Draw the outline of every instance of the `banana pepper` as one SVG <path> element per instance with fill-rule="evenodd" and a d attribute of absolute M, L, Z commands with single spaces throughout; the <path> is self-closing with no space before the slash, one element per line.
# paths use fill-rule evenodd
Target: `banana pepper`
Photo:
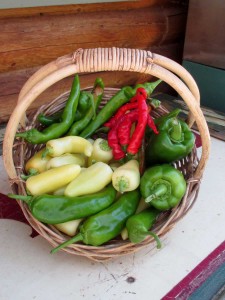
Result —
<path fill-rule="evenodd" d="M 76 164 L 67 164 L 69 165 L 65 165 L 45 171 L 37 175 L 28 178 L 26 182 L 26 188 L 28 192 L 32 195 L 40 195 L 53 192 L 58 189 L 68 184 L 77 177 L 81 170 L 80 166 Z"/>
<path fill-rule="evenodd" d="M 85 195 L 98 192 L 111 182 L 113 172 L 109 165 L 105 163 L 101 162 L 98 162 L 87 168 L 82 170 L 79 175 L 73 181 L 69 183 L 64 192 L 65 195 L 71 197 Z"/>
<path fill-rule="evenodd" d="M 77 136 L 67 136 L 60 138 L 51 140 L 46 143 L 46 150 L 43 154 L 43 158 L 45 155 L 49 155 L 53 157 L 54 157 L 62 155 L 66 153 L 81 153 L 89 157 L 91 156 L 93 150 L 93 146 L 92 145 L 89 141 L 84 138 Z"/>

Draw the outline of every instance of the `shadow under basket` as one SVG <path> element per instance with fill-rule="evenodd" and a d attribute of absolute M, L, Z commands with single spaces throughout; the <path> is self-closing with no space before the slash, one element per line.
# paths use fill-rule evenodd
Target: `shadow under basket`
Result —
<path fill-rule="evenodd" d="M 23 140 L 14 139 L 19 126 L 26 130 L 33 127 L 40 128 L 40 124 L 36 119 L 40 112 L 50 115 L 63 108 L 69 92 L 62 94 L 50 103 L 41 107 L 34 113 L 27 116 L 25 114 L 27 109 L 31 104 L 43 91 L 61 79 L 74 74 L 104 71 L 126 71 L 143 73 L 152 75 L 164 81 L 177 91 L 189 108 L 189 113 L 187 121 L 190 128 L 196 122 L 202 141 L 201 157 L 198 159 L 196 148 L 184 159 L 174 162 L 174 166 L 182 172 L 187 182 L 187 190 L 179 205 L 171 210 L 161 213 L 152 230 L 160 237 L 164 236 L 192 207 L 197 198 L 201 179 L 209 156 L 210 140 L 208 128 L 200 107 L 198 87 L 192 77 L 182 66 L 167 58 L 144 50 L 117 48 L 97 48 L 93 49 L 79 49 L 73 53 L 59 58 L 38 70 L 25 84 L 20 93 L 18 101 L 7 125 L 3 146 L 3 156 L 5 167 L 12 185 L 13 193 L 26 195 L 25 182 L 20 178 L 24 171 L 24 166 L 26 161 L 44 145 L 31 145 Z M 101 246 L 95 247 L 80 243 L 72 244 L 61 250 L 71 254 L 83 256 L 96 261 L 102 261 L 135 252 L 146 246 L 152 249 L 157 245 L 152 237 L 148 236 L 144 241 L 138 244 L 134 244 L 118 237 Z M 26 218 L 32 227 L 54 247 L 59 245 L 69 238 L 54 227 L 41 223 L 33 217 L 26 203 L 19 201 L 18 202 Z M 120 89 L 106 87 L 100 109 Z M 162 105 L 156 109 L 152 111 L 152 116 L 156 118 L 169 112 Z M 91 86 L 84 90 L 92 90 Z M 102 78 L 104 79 L 104 72 Z"/>

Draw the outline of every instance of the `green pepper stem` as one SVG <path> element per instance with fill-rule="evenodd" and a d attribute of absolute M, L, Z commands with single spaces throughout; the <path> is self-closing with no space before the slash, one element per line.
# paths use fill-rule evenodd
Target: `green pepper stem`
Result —
<path fill-rule="evenodd" d="M 182 140 L 183 135 L 182 132 L 182 128 L 180 123 L 178 119 L 176 118 L 174 118 L 170 124 L 170 128 L 169 132 L 170 138 L 173 142 L 181 142 Z"/>
<path fill-rule="evenodd" d="M 24 180 L 26 180 L 30 177 L 38 174 L 39 173 L 36 169 L 30 168 L 32 169 L 29 169 L 28 175 L 22 174 L 21 173 L 21 178 Z"/>
<path fill-rule="evenodd" d="M 15 136 L 16 137 L 25 138 L 25 140 L 27 136 L 27 132 L 18 132 L 20 133 L 16 133 Z"/>
<path fill-rule="evenodd" d="M 160 249 L 162 246 L 161 242 L 158 236 L 156 236 L 158 235 L 151 231 L 147 231 L 149 232 L 145 232 L 146 236 L 148 235 L 152 236 L 155 240 L 157 244 L 157 249 Z"/>
<path fill-rule="evenodd" d="M 161 196 L 167 193 L 167 186 L 164 184 L 161 184 L 157 185 L 157 186 L 154 191 L 154 193 L 153 193 L 146 198 L 145 197 L 145 202 L 148 203 L 149 203 L 156 198 Z"/>
<path fill-rule="evenodd" d="M 50 154 L 50 151 L 47 147 L 43 152 L 41 156 L 42 159 L 46 158 L 46 156 Z"/>
<path fill-rule="evenodd" d="M 128 182 L 126 180 L 122 179 L 120 180 L 119 180 L 118 184 L 119 192 L 122 193 L 126 190 L 128 186 Z"/>
<path fill-rule="evenodd" d="M 18 200 L 21 200 L 27 203 L 28 204 L 29 204 L 32 198 L 32 196 L 30 196 L 18 195 L 9 193 L 8 196 L 10 198 Z"/>
<path fill-rule="evenodd" d="M 53 254 L 57 252 L 61 249 L 64 248 L 69 245 L 79 241 L 83 241 L 83 237 L 81 233 L 79 233 L 79 234 L 66 241 L 55 248 L 51 250 L 51 254 Z"/>

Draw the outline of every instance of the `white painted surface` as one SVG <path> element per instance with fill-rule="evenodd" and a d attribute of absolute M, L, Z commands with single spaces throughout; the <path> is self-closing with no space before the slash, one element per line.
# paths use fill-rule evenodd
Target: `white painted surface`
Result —
<path fill-rule="evenodd" d="M 205 172 L 197 202 L 192 209 L 175 227 L 167 236 L 163 243 L 163 247 L 160 251 L 154 250 L 149 252 L 148 247 L 138 253 L 123 257 L 104 263 L 94 263 L 84 258 L 71 256 L 61 252 L 54 255 L 50 255 L 51 246 L 41 237 L 29 238 L 30 228 L 26 225 L 12 220 L 0 220 L 0 300 L 7 300 L 46 300 L 56 300 L 60 299 L 73 300 L 85 299 L 110 300 L 159 300 L 225 239 L 225 143 L 212 138 L 212 149 L 210 159 Z M 0 191 L 6 191 L 6 177 L 1 163 Z M 129 284 L 126 280 L 129 276 L 135 278 L 134 282 Z"/>
<path fill-rule="evenodd" d="M 95 3 L 114 2 L 118 2 L 122 0 L 40 0 L 42 1 L 29 0 L 0 0 L 0 8 L 4 9 L 11 8 L 20 8 L 29 7 L 48 6 L 61 5 L 78 4 Z M 127 0 L 123 0 L 124 1 L 129 1 Z"/>

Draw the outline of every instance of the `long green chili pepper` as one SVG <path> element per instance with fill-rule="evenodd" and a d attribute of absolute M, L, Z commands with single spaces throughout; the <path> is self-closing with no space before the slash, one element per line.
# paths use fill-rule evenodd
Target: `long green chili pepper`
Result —
<path fill-rule="evenodd" d="M 9 194 L 9 198 L 18 199 L 24 201 L 27 203 L 33 216 L 38 220 L 45 223 L 50 224 L 56 224 L 87 217 L 105 209 L 112 204 L 116 197 L 116 191 L 111 184 L 99 192 L 92 194 L 83 196 L 75 197 L 69 197 L 58 195 L 49 195 L 47 194 L 34 197 L 30 196 L 25 196 Z"/>
<path fill-rule="evenodd" d="M 31 129 L 25 132 L 18 133 L 17 132 L 16 137 L 20 137 L 25 139 L 29 142 L 33 144 L 40 144 L 45 143 L 50 140 L 53 139 L 61 137 L 61 136 L 67 132 L 73 123 L 75 114 L 77 108 L 80 92 L 80 84 L 78 75 L 76 75 L 74 79 L 69 97 L 65 107 L 62 114 L 62 121 L 59 123 L 55 123 L 45 129 L 41 132 L 34 128 Z"/>
<path fill-rule="evenodd" d="M 71 244 L 79 241 L 83 241 L 83 243 L 88 245 L 99 246 L 114 238 L 119 235 L 124 226 L 126 221 L 130 216 L 134 214 L 138 205 L 140 197 L 140 194 L 138 190 L 128 192 L 122 195 L 117 201 L 107 208 L 96 214 L 90 217 L 81 225 L 79 234 L 65 242 L 60 245 L 52 250 L 51 253 L 55 253 L 59 250 Z"/>
<path fill-rule="evenodd" d="M 78 120 L 82 119 L 89 108 L 92 104 L 90 101 L 89 94 L 87 91 L 81 91 L 76 112 L 75 111 L 74 121 L 78 121 Z M 59 123 L 61 121 L 62 115 L 62 111 L 60 111 L 53 114 L 54 115 L 49 115 L 49 116 L 42 113 L 39 114 L 37 118 L 40 123 L 45 126 L 49 126 L 55 123 Z"/>
<path fill-rule="evenodd" d="M 126 221 L 126 226 L 128 233 L 129 240 L 133 243 L 139 243 L 143 241 L 146 237 L 150 235 L 153 236 L 157 244 L 157 249 L 161 248 L 161 244 L 159 239 L 157 235 L 153 232 L 148 230 L 152 227 L 156 220 L 160 212 L 153 208 L 148 208 L 143 211 L 128 218 L 127 223 Z"/>
<path fill-rule="evenodd" d="M 97 109 L 98 109 L 100 103 L 103 95 L 104 89 L 104 85 L 102 79 L 98 78 L 97 78 L 94 86 L 93 93 L 89 93 L 89 96 L 93 104 L 86 113 L 82 119 L 74 123 L 71 127 L 67 134 L 67 135 L 76 136 L 89 124 L 92 118 L 95 118 Z"/>
<path fill-rule="evenodd" d="M 62 112 L 61 111 L 59 112 L 54 113 L 56 114 L 50 115 L 46 115 L 42 113 L 39 114 L 37 118 L 40 123 L 45 126 L 49 126 L 55 123 L 60 122 L 61 116 L 62 116 Z"/>
<path fill-rule="evenodd" d="M 113 114 L 117 111 L 119 107 L 128 102 L 135 94 L 137 89 L 141 87 L 145 89 L 148 95 L 149 96 L 160 82 L 161 82 L 161 80 L 157 80 L 157 81 L 150 83 L 139 84 L 137 85 L 133 88 L 129 86 L 123 87 L 119 92 L 115 94 L 99 113 L 97 115 L 95 119 L 90 122 L 88 126 L 80 133 L 80 136 L 85 138 L 89 137 L 102 125 L 108 120 L 110 119 Z"/>

